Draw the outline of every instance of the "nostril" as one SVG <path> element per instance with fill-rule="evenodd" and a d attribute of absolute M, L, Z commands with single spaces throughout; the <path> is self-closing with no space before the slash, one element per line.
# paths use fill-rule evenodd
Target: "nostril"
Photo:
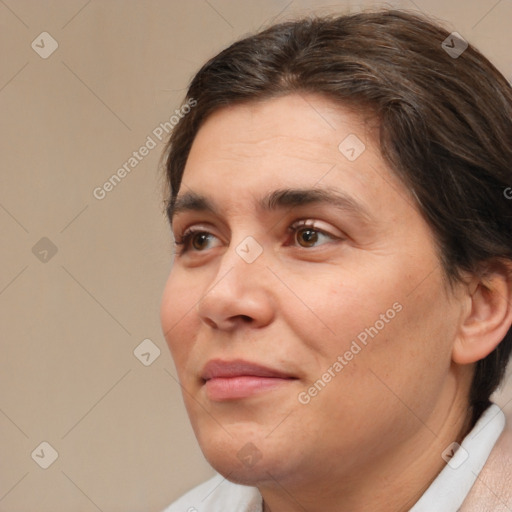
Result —
<path fill-rule="evenodd" d="M 250 316 L 244 315 L 240 315 L 243 321 L 247 323 L 252 321 L 252 318 Z"/>
<path fill-rule="evenodd" d="M 217 326 L 215 322 L 209 318 L 205 318 L 204 320 L 207 325 L 213 328 L 216 328 Z"/>

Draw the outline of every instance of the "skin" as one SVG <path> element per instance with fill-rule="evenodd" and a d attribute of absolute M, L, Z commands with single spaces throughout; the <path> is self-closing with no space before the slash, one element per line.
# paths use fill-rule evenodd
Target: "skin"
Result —
<path fill-rule="evenodd" d="M 173 218 L 173 233 L 178 240 L 190 226 L 210 235 L 197 236 L 182 254 L 180 245 L 163 295 L 161 321 L 184 392 L 185 405 L 201 449 L 212 466 L 231 481 L 259 487 L 267 511 L 408 511 L 444 466 L 441 454 L 447 446 L 467 433 L 468 391 L 476 358 L 463 351 L 471 345 L 464 331 L 475 308 L 471 298 L 478 286 L 457 285 L 451 290 L 444 279 L 432 233 L 407 190 L 383 161 L 371 125 L 356 113 L 315 95 L 289 95 L 280 98 L 222 109 L 209 117 L 199 131 L 189 155 L 179 196 L 192 192 L 206 196 L 219 211 L 179 211 Z M 225 360 L 242 359 L 279 369 L 297 378 L 244 399 L 218 401 L 209 399 L 200 376 L 203 366 L 214 357 Z M 365 216 L 324 203 L 268 211 L 257 208 L 260 197 L 282 188 L 340 190 L 366 209 Z M 402 308 L 307 405 L 300 403 L 297 397 L 314 383 L 350 348 L 352 341 L 397 302 Z M 350 134 L 355 134 L 367 147 L 355 161 L 349 161 L 337 147 Z M 243 260 L 235 249 L 250 235 L 264 250 L 252 264 Z M 314 244 L 304 246 L 305 232 L 288 230 L 298 219 L 315 221 Z M 249 467 L 236 454 L 250 441 L 260 460 Z M 458 364 L 454 352 L 465 364 Z"/>

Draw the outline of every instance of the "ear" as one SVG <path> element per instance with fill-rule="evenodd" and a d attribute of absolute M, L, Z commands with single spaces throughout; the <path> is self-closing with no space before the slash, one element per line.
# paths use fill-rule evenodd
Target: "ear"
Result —
<path fill-rule="evenodd" d="M 512 323 L 512 274 L 510 265 L 503 264 L 495 267 L 491 271 L 479 276 L 474 276 L 469 284 L 465 293 L 467 305 L 459 327 L 458 335 L 453 346 L 452 358 L 455 363 L 462 364 L 474 363 L 484 358 L 494 350 L 506 335 Z"/>

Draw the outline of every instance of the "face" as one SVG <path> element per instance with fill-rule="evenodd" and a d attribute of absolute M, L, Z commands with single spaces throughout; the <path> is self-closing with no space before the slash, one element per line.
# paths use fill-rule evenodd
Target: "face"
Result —
<path fill-rule="evenodd" d="M 324 484 L 332 479 L 361 474 L 375 461 L 393 456 L 406 444 L 425 446 L 437 425 L 437 414 L 447 413 L 455 385 L 450 370 L 450 354 L 461 306 L 446 290 L 432 234 L 408 192 L 383 161 L 368 124 L 358 115 L 322 97 L 291 95 L 280 98 L 221 110 L 209 117 L 196 136 L 187 162 L 173 221 L 173 233 L 179 244 L 162 302 L 161 321 L 183 389 L 184 401 L 201 448 L 212 465 L 231 480 L 251 485 L 299 483 L 316 479 Z"/>

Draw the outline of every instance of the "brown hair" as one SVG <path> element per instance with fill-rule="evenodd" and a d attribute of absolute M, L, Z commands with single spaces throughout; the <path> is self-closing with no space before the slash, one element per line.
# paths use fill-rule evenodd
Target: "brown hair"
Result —
<path fill-rule="evenodd" d="M 446 49 L 459 43 L 450 33 L 424 17 L 398 10 L 386 10 L 333 17 L 308 18 L 279 24 L 236 42 L 208 61 L 193 78 L 186 99 L 198 103 L 178 124 L 171 135 L 167 150 L 166 167 L 170 190 L 167 206 L 169 217 L 179 189 L 190 148 L 201 125 L 211 113 L 229 105 L 262 100 L 295 92 L 320 94 L 344 105 L 355 106 L 378 119 L 381 153 L 415 197 L 421 211 L 435 235 L 447 281 L 452 284 L 461 279 L 461 271 L 483 273 L 487 262 L 512 261 L 512 201 L 503 193 L 512 183 L 512 87 L 495 67 L 470 44 L 461 55 L 450 54 Z M 512 329 L 492 353 L 477 363 L 469 399 L 474 423 L 489 404 L 489 397 L 502 380 L 512 348 Z M 441 45 L 448 36 L 448 47 Z"/>

